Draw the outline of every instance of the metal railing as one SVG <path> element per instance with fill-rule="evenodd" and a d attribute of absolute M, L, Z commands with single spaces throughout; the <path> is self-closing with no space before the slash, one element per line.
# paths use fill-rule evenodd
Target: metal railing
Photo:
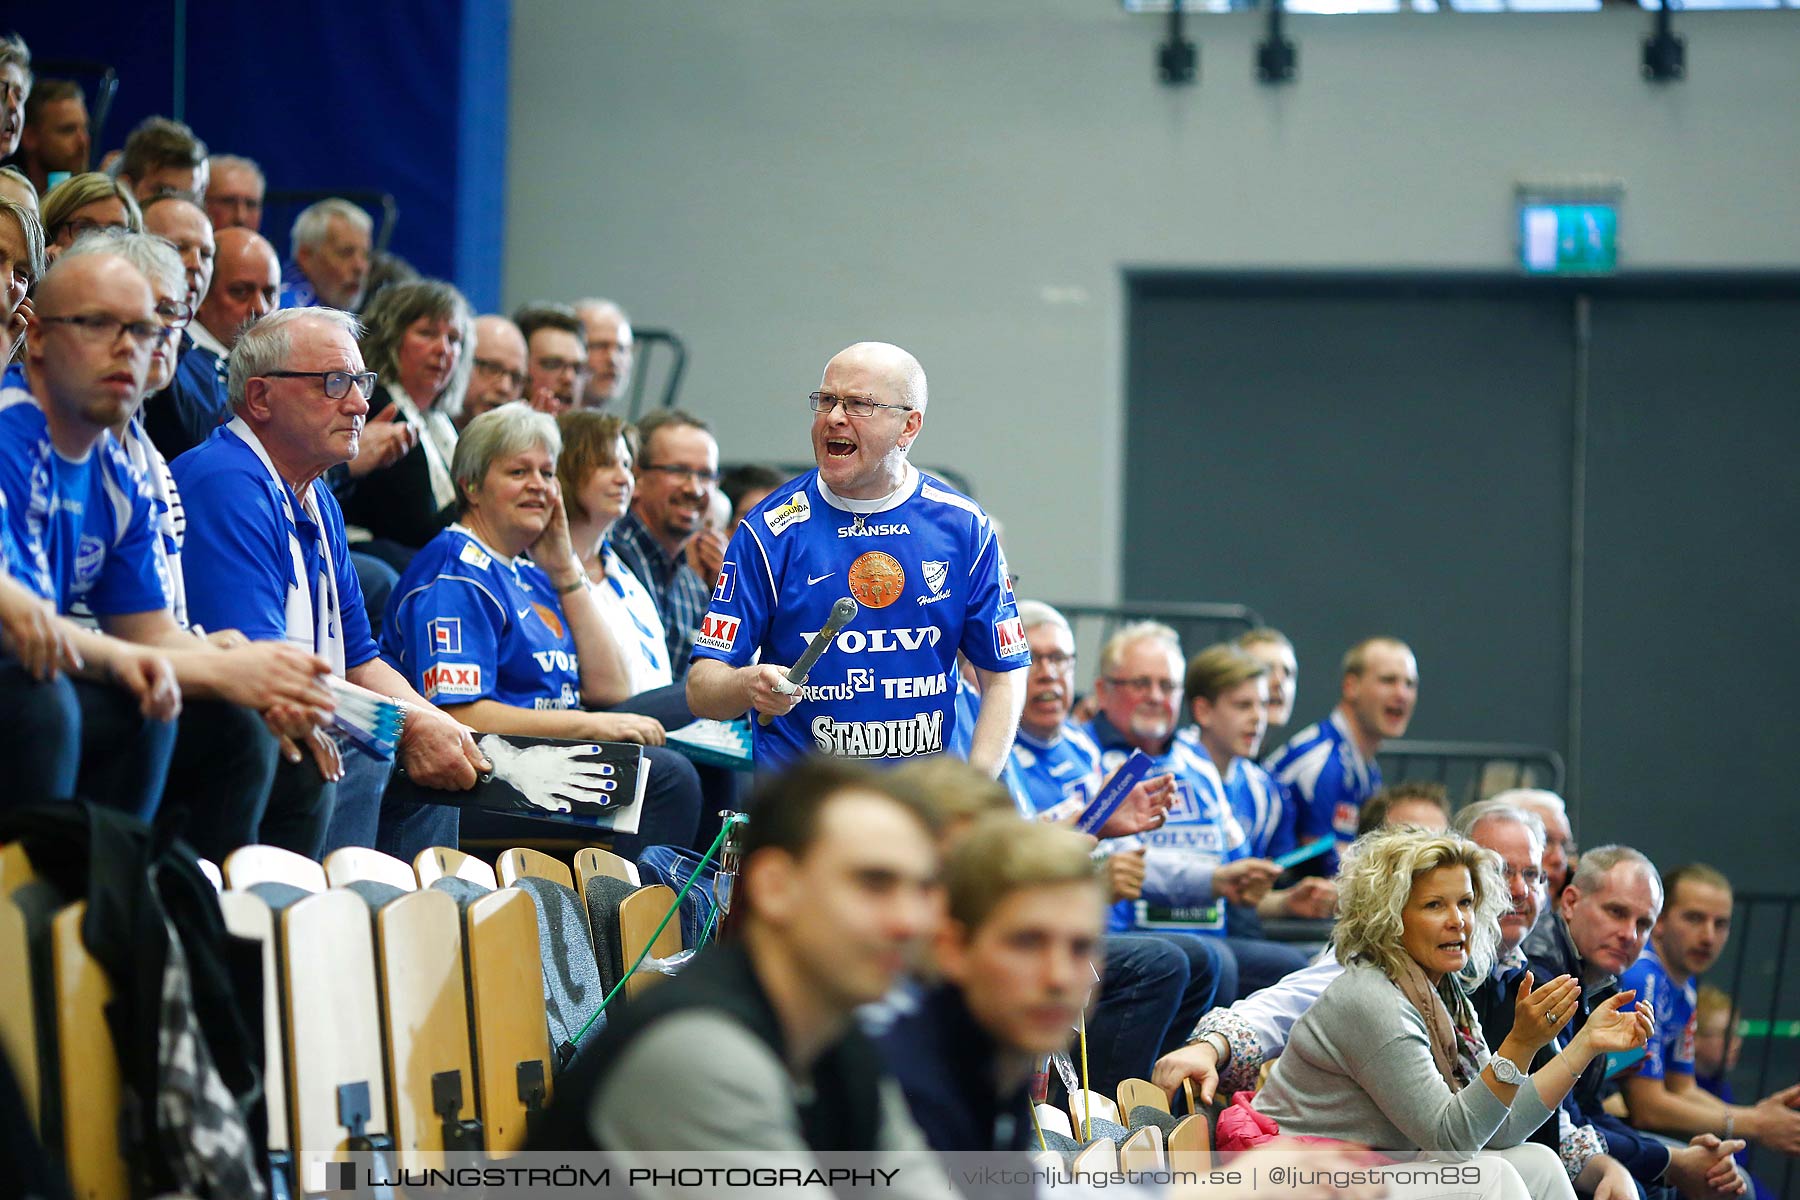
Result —
<path fill-rule="evenodd" d="M 1129 601 L 1116 604 L 1058 603 L 1053 605 L 1071 623 L 1079 662 L 1085 665 L 1079 677 L 1083 690 L 1089 689 L 1098 666 L 1100 649 L 1115 630 L 1134 621 L 1153 620 L 1171 626 L 1179 636 L 1184 653 L 1190 656 L 1214 642 L 1228 641 L 1264 623 L 1258 612 L 1246 605 L 1233 603 Z M 1019 588 L 1021 596 L 1031 596 L 1028 581 Z"/>
<path fill-rule="evenodd" d="M 643 413 L 645 396 L 652 375 L 661 375 L 660 400 L 654 406 L 666 409 L 675 407 L 688 360 L 686 345 L 679 336 L 670 330 L 645 328 L 636 330 L 634 337 L 634 365 L 629 386 L 629 420 L 635 423 Z M 658 360 L 667 357 L 668 363 L 664 367 Z"/>
<path fill-rule="evenodd" d="M 1401 740 L 1385 743 L 1376 757 L 1385 783 L 1424 779 L 1442 783 L 1454 809 L 1512 788 L 1531 788 L 1562 792 L 1566 769 L 1561 754 L 1549 748 L 1525 744 L 1419 740 Z"/>
<path fill-rule="evenodd" d="M 1702 982 L 1724 989 L 1733 1002 L 1736 1028 L 1742 1038 L 1742 1051 L 1737 1067 L 1728 1073 L 1736 1104 L 1749 1104 L 1800 1080 L 1800 962 L 1791 953 L 1800 946 L 1800 895 L 1738 891 L 1734 896 L 1733 923 L 1726 954 Z M 1757 1146 L 1750 1147 L 1748 1169 L 1777 1196 L 1800 1200 L 1800 1174 L 1794 1158 Z"/>

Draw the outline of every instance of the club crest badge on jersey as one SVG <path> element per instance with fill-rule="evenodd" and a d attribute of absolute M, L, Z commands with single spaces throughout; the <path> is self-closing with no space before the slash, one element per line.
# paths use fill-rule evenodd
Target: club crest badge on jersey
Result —
<path fill-rule="evenodd" d="M 879 609 L 887 607 L 899 599 L 905 587 L 905 576 L 900 563 L 893 556 L 877 551 L 869 551 L 858 556 L 849 569 L 848 582 L 852 596 L 866 608 Z"/>
<path fill-rule="evenodd" d="M 435 618 L 427 623 L 433 651 L 438 654 L 458 654 L 462 652 L 459 618 Z"/>
<path fill-rule="evenodd" d="M 923 561 L 921 564 L 922 576 L 927 586 L 934 595 L 941 594 L 947 581 L 949 565 L 948 561 Z"/>
<path fill-rule="evenodd" d="M 565 628 L 561 619 L 555 611 L 543 603 L 534 601 L 531 606 L 536 615 L 559 641 L 565 636 Z"/>

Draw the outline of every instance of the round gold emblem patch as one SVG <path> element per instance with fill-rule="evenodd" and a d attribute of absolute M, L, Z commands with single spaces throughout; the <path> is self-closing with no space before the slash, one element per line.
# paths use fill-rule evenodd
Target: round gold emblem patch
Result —
<path fill-rule="evenodd" d="M 899 599 L 905 587 L 905 577 L 901 564 L 893 557 L 883 552 L 871 551 L 859 555 L 848 571 L 848 581 L 852 596 L 865 607 L 877 609 L 887 607 Z"/>

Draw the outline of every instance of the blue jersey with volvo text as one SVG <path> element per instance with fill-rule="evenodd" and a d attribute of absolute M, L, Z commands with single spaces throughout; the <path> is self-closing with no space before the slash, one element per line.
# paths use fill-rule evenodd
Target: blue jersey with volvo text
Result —
<path fill-rule="evenodd" d="M 27 393 L 8 389 L 0 400 L 0 488 L 8 497 L 7 516 L 22 570 L 20 582 L 54 603 L 60 613 L 101 616 L 168 609 L 171 591 L 158 555 L 157 532 L 148 485 L 132 468 L 123 450 L 110 433 L 104 433 L 79 463 L 65 458 L 52 445 L 44 414 Z"/>
<path fill-rule="evenodd" d="M 1250 856 L 1247 838 L 1230 805 L 1214 765 L 1206 755 L 1182 739 L 1173 738 L 1164 753 L 1152 756 L 1154 774 L 1173 774 L 1177 793 L 1162 827 L 1117 841 L 1121 849 L 1145 848 L 1145 876 L 1140 899 L 1120 901 L 1113 906 L 1110 925 L 1113 932 L 1172 931 L 1221 936 L 1227 932 L 1226 903 L 1212 893 L 1211 876 L 1220 865 Z M 1110 774 L 1130 756 L 1132 748 L 1102 714 L 1088 728 L 1088 733 L 1101 750 L 1101 770 Z"/>
<path fill-rule="evenodd" d="M 733 536 L 693 653 L 741 668 L 754 659 L 785 667 L 797 661 L 840 597 L 851 595 L 861 608 L 812 669 L 793 712 L 755 729 L 754 751 L 758 769 L 778 768 L 810 753 L 888 761 L 945 751 L 955 730 L 956 655 L 960 649 L 977 667 L 1001 673 L 1029 666 L 1029 653 L 993 525 L 976 503 L 908 465 L 906 481 L 887 501 L 863 502 L 836 498 L 813 470 L 776 490 L 741 523 Z"/>
<path fill-rule="evenodd" d="M 1281 787 L 1262 766 L 1246 758 L 1234 758 L 1223 781 L 1226 796 L 1239 823 L 1245 832 L 1252 857 L 1270 857 L 1270 847 L 1278 832 L 1284 809 L 1284 797 Z M 1177 735 L 1203 757 L 1211 759 L 1196 731 L 1190 727 Z"/>
<path fill-rule="evenodd" d="M 1329 833 L 1335 835 L 1338 847 L 1321 860 L 1327 874 L 1335 874 L 1340 854 L 1356 839 L 1361 807 L 1383 782 L 1377 763 L 1362 758 L 1341 711 L 1334 709 L 1328 718 L 1298 732 L 1270 761 L 1267 768 L 1284 789 L 1284 809 L 1279 830 L 1267 848 L 1269 856 L 1278 856 Z"/>
<path fill-rule="evenodd" d="M 519 708 L 560 710 L 580 707 L 579 674 L 575 645 L 554 586 L 544 571 L 523 557 L 507 560 L 457 524 L 437 535 L 413 559 L 390 595 L 381 641 L 381 653 L 422 695 L 440 705 L 464 704 L 484 699 Z"/>

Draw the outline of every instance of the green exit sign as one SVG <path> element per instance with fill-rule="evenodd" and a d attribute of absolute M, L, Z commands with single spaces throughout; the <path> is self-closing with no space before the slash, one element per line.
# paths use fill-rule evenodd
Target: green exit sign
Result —
<path fill-rule="evenodd" d="M 1618 206 L 1614 202 L 1522 200 L 1519 206 L 1519 243 L 1521 264 L 1527 273 L 1548 275 L 1603 274 L 1617 270 Z"/>

